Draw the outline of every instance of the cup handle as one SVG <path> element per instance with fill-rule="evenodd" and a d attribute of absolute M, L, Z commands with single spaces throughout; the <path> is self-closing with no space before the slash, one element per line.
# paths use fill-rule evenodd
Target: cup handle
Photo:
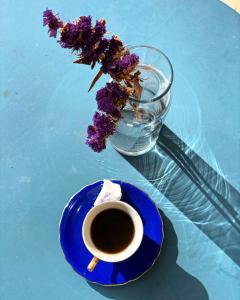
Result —
<path fill-rule="evenodd" d="M 95 268 L 97 264 L 99 261 L 99 259 L 98 258 L 94 256 L 88 265 L 87 269 L 88 269 L 89 272 L 92 272 Z"/>

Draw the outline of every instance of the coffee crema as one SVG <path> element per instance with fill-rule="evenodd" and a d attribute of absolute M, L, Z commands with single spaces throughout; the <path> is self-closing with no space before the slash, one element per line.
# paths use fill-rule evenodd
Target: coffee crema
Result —
<path fill-rule="evenodd" d="M 103 211 L 98 214 L 94 219 L 91 225 L 91 237 L 93 242 L 98 249 L 102 251 L 107 253 L 114 254 L 123 251 L 131 242 L 133 238 L 134 234 L 134 225 L 132 220 L 130 216 L 126 213 L 119 209 L 111 208 Z"/>

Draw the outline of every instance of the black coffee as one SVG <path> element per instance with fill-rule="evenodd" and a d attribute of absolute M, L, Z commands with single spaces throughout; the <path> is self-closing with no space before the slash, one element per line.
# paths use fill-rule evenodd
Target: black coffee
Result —
<path fill-rule="evenodd" d="M 99 213 L 95 218 L 92 223 L 91 228 L 91 235 L 93 242 L 98 249 L 104 252 L 111 253 L 117 253 L 125 249 L 129 245 L 133 238 L 134 234 L 134 225 L 131 219 L 128 214 L 121 210 L 117 209 L 108 209 Z"/>

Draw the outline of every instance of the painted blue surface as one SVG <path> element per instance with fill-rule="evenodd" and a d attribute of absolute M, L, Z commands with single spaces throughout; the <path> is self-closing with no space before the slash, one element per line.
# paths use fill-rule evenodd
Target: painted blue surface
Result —
<path fill-rule="evenodd" d="M 239 58 L 240 42 L 240 16 L 219 1 L 172 0 L 90 1 L 77 0 L 67 1 L 27 1 L 3 0 L 0 9 L 1 39 L 0 90 L 1 94 L 0 109 L 0 189 L 1 193 L 0 212 L 0 298 L 5 300 L 46 299 L 150 299 L 185 299 L 238 300 L 240 296 L 240 267 L 219 246 L 192 221 L 189 215 L 204 212 L 205 218 L 195 220 L 200 225 L 212 224 L 208 207 L 189 206 L 183 201 L 189 214 L 183 214 L 173 201 L 177 196 L 184 199 L 189 187 L 178 184 L 185 189 L 173 189 L 171 195 L 164 195 L 123 158 L 109 146 L 107 150 L 99 155 L 90 151 L 85 144 L 86 129 L 96 108 L 95 91 L 104 84 L 105 78 L 101 79 L 91 93 L 86 92 L 95 72 L 86 67 L 72 64 L 74 57 L 58 46 L 54 39 L 48 38 L 46 28 L 42 27 L 42 11 L 47 7 L 57 10 L 63 19 L 70 20 L 85 14 L 91 14 L 95 18 L 105 17 L 108 22 L 108 29 L 116 33 L 128 44 L 147 44 L 160 48 L 169 56 L 174 68 L 173 98 L 172 105 L 166 120 L 166 125 L 220 175 L 238 190 L 233 204 L 231 194 L 228 201 L 239 213 L 240 167 L 240 101 L 240 62 Z M 73 271 L 63 258 L 58 235 L 58 228 L 62 210 L 69 198 L 83 186 L 104 178 L 115 178 L 135 184 L 148 193 L 165 214 L 164 225 L 168 232 L 158 264 L 139 281 L 119 288 L 100 288 L 90 285 Z M 240 246 L 228 239 L 220 229 L 231 226 L 228 222 L 210 228 L 212 236 L 223 237 L 233 250 Z M 173 162 L 168 160 L 167 168 L 159 169 L 160 178 L 164 178 Z M 174 182 L 179 183 L 176 175 Z"/>
<path fill-rule="evenodd" d="M 86 187 L 77 193 L 71 200 L 64 211 L 60 225 L 60 239 L 63 251 L 68 262 L 72 265 L 73 269 L 88 280 L 95 283 L 106 285 L 113 285 L 124 284 L 139 277 L 151 267 L 159 254 L 163 240 L 163 225 L 157 208 L 148 195 L 136 187 L 128 183 L 117 181 L 113 182 L 120 184 L 122 192 L 122 200 L 132 206 L 139 214 L 143 222 L 144 228 L 144 233 L 142 242 L 139 248 L 134 255 L 124 261 L 116 263 L 111 263 L 100 261 L 92 273 L 87 271 L 87 267 L 92 258 L 91 254 L 87 249 L 83 241 L 82 232 L 82 226 L 85 216 L 93 206 L 96 199 L 102 187 L 103 182 L 99 181 Z"/>

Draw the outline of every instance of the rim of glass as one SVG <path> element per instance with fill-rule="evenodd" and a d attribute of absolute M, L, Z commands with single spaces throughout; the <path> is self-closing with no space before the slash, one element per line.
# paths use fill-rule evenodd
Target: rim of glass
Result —
<path fill-rule="evenodd" d="M 158 100 L 168 93 L 172 85 L 173 81 L 174 74 L 172 65 L 169 58 L 168 59 L 167 55 L 157 48 L 151 46 L 145 45 L 137 45 L 135 46 L 129 46 L 127 47 L 131 50 L 138 48 L 147 48 L 155 51 L 162 55 L 165 58 L 169 65 L 170 69 L 170 76 L 169 83 L 165 90 L 159 95 L 150 99 L 150 100 L 141 99 L 141 100 L 135 98 L 131 96 L 129 96 L 129 100 L 133 102 L 144 103 L 149 103 L 154 102 Z"/>

